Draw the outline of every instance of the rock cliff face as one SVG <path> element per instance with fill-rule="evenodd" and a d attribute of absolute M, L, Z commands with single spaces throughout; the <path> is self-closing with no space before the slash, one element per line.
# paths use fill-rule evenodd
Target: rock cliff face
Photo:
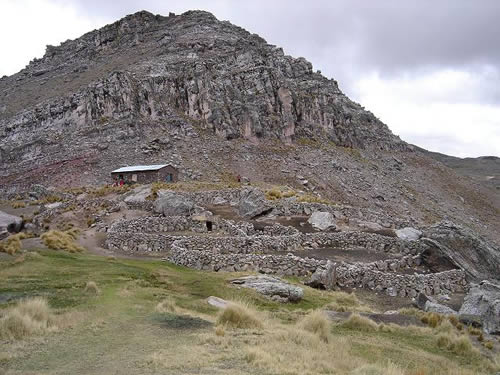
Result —
<path fill-rule="evenodd" d="M 406 147 L 383 123 L 341 93 L 336 82 L 313 72 L 311 64 L 302 58 L 295 59 L 285 55 L 281 49 L 267 43 L 261 38 L 227 22 L 221 22 L 207 12 L 194 11 L 178 16 L 163 17 L 144 12 L 137 13 L 73 41 L 68 41 L 57 47 L 48 46 L 44 57 L 33 61 L 22 72 L 0 80 L 0 162 L 7 164 L 57 154 L 62 140 L 70 153 L 105 147 L 102 136 L 110 126 L 121 124 L 117 139 L 133 138 L 139 130 L 130 130 L 140 122 L 151 124 L 161 122 L 188 127 L 193 123 L 226 139 L 241 138 L 251 139 L 276 138 L 289 143 L 301 137 L 322 136 L 342 146 L 365 148 L 402 149 Z"/>

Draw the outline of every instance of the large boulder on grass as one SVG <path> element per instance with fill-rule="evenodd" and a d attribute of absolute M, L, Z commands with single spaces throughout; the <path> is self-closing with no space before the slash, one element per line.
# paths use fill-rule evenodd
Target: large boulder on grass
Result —
<path fill-rule="evenodd" d="M 288 283 L 278 278 L 262 275 L 257 276 L 248 276 L 232 280 L 231 283 L 247 288 L 255 289 L 259 293 L 278 301 L 283 302 L 296 302 L 301 300 L 303 296 L 303 289 L 297 286 Z"/>
<path fill-rule="evenodd" d="M 158 192 L 158 197 L 154 203 L 154 212 L 162 214 L 165 216 L 188 216 L 192 214 L 195 210 L 195 204 L 188 198 L 181 194 L 170 191 L 162 190 Z"/>
<path fill-rule="evenodd" d="M 483 281 L 478 285 L 473 285 L 465 298 L 462 306 L 459 311 L 460 320 L 468 324 L 475 322 L 477 322 L 482 325 L 484 331 L 489 334 L 500 334 L 500 285 L 495 284 L 488 281 Z"/>
<path fill-rule="evenodd" d="M 22 229 L 23 225 L 23 219 L 17 216 L 8 214 L 0 210 L 0 238 L 2 235 L 8 235 L 8 233 L 17 233 Z"/>
<path fill-rule="evenodd" d="M 332 213 L 326 212 L 317 211 L 312 214 L 308 220 L 312 227 L 318 230 L 323 231 L 336 230 L 336 222 L 334 217 Z"/>

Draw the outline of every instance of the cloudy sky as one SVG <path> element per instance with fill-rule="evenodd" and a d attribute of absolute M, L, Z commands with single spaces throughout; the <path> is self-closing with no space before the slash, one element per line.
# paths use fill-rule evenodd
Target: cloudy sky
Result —
<path fill-rule="evenodd" d="M 184 0 L 0 0 L 0 44 L 2 51 L 0 62 L 0 76 L 13 74 L 21 69 L 33 58 L 42 56 L 47 44 L 56 45 L 142 9 L 166 15 L 170 12 L 181 13 L 190 9 L 201 9 L 213 12 L 220 20 L 227 20 L 262 36 L 270 43 L 282 46 L 288 55 L 305 57 L 326 76 L 336 79 L 345 93 L 371 111 L 403 139 L 428 149 L 462 157 L 500 154 L 500 20 L 500 0 L 309 0 L 255 0 L 251 1 L 227 0 L 196 1 Z"/>

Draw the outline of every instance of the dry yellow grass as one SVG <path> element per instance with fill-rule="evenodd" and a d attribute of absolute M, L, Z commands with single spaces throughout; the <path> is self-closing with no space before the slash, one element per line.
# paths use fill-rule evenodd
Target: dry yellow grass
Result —
<path fill-rule="evenodd" d="M 336 292 L 332 292 L 331 297 L 332 301 L 323 308 L 330 310 L 341 312 L 349 311 L 368 312 L 369 308 L 362 305 L 354 293 Z"/>
<path fill-rule="evenodd" d="M 356 330 L 368 332 L 373 331 L 377 331 L 379 327 L 377 323 L 370 319 L 362 316 L 356 313 L 352 313 L 346 321 L 341 324 L 343 327 Z"/>
<path fill-rule="evenodd" d="M 21 232 L 16 234 L 11 235 L 6 239 L 4 241 L 0 242 L 0 252 L 4 252 L 8 254 L 13 255 L 17 252 L 22 248 L 22 245 L 21 240 L 29 237 L 25 233 Z"/>
<path fill-rule="evenodd" d="M 231 302 L 227 307 L 220 311 L 217 317 L 216 322 L 217 325 L 225 325 L 229 327 L 235 328 L 254 329 L 263 329 L 262 317 L 259 317 L 257 312 L 251 307 L 249 305 L 242 302 Z"/>
<path fill-rule="evenodd" d="M 85 286 L 84 291 L 89 294 L 97 295 L 101 292 L 99 288 L 95 282 L 93 281 L 88 281 Z"/>
<path fill-rule="evenodd" d="M 164 299 L 164 300 L 157 304 L 155 310 L 160 313 L 177 313 L 178 311 L 175 301 L 169 298 Z"/>
<path fill-rule="evenodd" d="M 322 341 L 327 342 L 331 339 L 330 334 L 330 322 L 324 312 L 320 310 L 316 310 L 311 312 L 302 319 L 298 324 L 299 327 L 309 332 L 316 334 Z"/>
<path fill-rule="evenodd" d="M 54 230 L 50 230 L 42 234 L 40 238 L 45 245 L 49 248 L 55 250 L 62 250 L 70 252 L 80 252 L 84 250 L 84 248 L 77 244 L 75 242 L 78 233 L 77 229 L 73 228 L 65 231 Z"/>
<path fill-rule="evenodd" d="M 303 194 L 299 196 L 297 200 L 300 202 L 309 203 L 318 203 L 328 205 L 333 205 L 334 203 L 326 199 L 310 194 L 306 193 L 308 194 Z"/>
<path fill-rule="evenodd" d="M 7 310 L 0 319 L 0 337 L 6 339 L 20 339 L 32 335 L 45 333 L 57 329 L 56 323 L 56 319 L 51 310 L 46 300 L 40 297 L 36 297 L 18 302 L 17 305 Z"/>
<path fill-rule="evenodd" d="M 478 349 L 473 346 L 468 336 L 464 335 L 457 335 L 453 332 L 449 332 L 447 333 L 441 333 L 437 335 L 436 340 L 437 345 L 441 348 L 446 349 L 458 355 L 472 355 L 470 356 L 480 355 Z"/>
<path fill-rule="evenodd" d="M 20 208 L 25 208 L 26 206 L 25 202 L 21 201 L 15 201 L 11 203 L 11 207 L 15 209 Z"/>

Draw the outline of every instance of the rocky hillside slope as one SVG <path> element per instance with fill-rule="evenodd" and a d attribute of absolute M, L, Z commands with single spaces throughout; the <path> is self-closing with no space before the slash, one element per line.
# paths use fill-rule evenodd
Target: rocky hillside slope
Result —
<path fill-rule="evenodd" d="M 431 224 L 445 218 L 467 227 L 493 240 L 500 241 L 499 226 L 500 204 L 494 191 L 465 178 L 402 141 L 372 114 L 343 94 L 335 81 L 324 77 L 304 58 L 292 58 L 258 36 L 202 11 L 192 11 L 179 15 L 160 16 L 142 11 L 56 47 L 49 46 L 42 59 L 36 59 L 17 74 L 0 79 L 0 190 L 8 194 L 27 189 L 35 182 L 59 187 L 102 184 L 109 181 L 109 171 L 124 165 L 172 162 L 179 167 L 184 180 L 226 181 L 241 175 L 255 181 L 286 185 L 318 194 L 333 201 L 383 213 L 409 225 Z"/>
<path fill-rule="evenodd" d="M 460 158 L 434 152 L 428 152 L 429 156 L 441 162 L 447 166 L 455 170 L 458 174 L 469 177 L 500 192 L 500 158 L 495 156 L 485 156 L 474 158 Z"/>

